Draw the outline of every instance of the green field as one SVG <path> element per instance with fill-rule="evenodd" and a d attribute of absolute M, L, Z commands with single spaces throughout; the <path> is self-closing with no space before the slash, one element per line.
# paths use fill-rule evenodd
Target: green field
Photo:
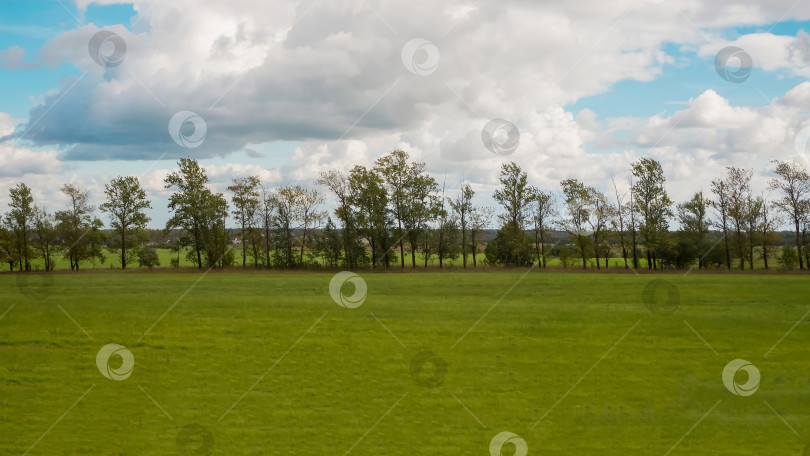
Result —
<path fill-rule="evenodd" d="M 54 274 L 44 288 L 37 275 L 0 274 L 0 387 L 0 455 L 154 455 L 193 454 L 236 455 L 296 454 L 309 455 L 487 455 L 493 436 L 505 430 L 524 438 L 529 454 L 774 455 L 799 454 L 810 441 L 810 325 L 802 319 L 808 309 L 808 275 L 745 274 L 640 274 L 533 272 L 359 273 L 369 287 L 365 302 L 353 309 L 338 306 L 328 294 L 332 274 L 195 272 Z M 759 390 L 749 397 L 735 395 L 725 388 L 721 374 L 730 360 L 747 359 L 761 371 Z M 98 351 L 109 343 L 123 344 L 135 357 L 131 376 L 119 382 L 105 377 L 95 363 Z M 652 304 L 645 307 L 644 288 L 655 280 L 666 280 Z M 424 351 L 435 352 L 425 364 L 411 362 Z M 122 359 L 113 355 L 109 365 L 115 373 Z M 507 442 L 501 454 L 510 455 L 517 447 Z M 746 383 L 744 372 L 734 381 Z"/>

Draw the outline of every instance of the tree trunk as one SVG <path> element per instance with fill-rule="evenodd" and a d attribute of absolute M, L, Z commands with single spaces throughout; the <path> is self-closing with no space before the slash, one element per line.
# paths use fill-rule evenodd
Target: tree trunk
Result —
<path fill-rule="evenodd" d="M 246 267 L 246 257 L 247 245 L 245 241 L 245 229 L 243 224 L 242 230 L 242 234 L 241 238 L 242 248 L 243 264 L 243 268 Z"/>
<path fill-rule="evenodd" d="M 545 270 L 546 266 L 546 259 L 544 247 L 545 242 L 544 238 L 544 234 L 543 230 L 541 230 L 540 237 L 540 244 L 541 254 L 542 266 Z"/>
<path fill-rule="evenodd" d="M 472 253 L 473 265 L 474 269 L 477 266 L 476 261 L 476 252 L 477 248 L 476 243 L 474 232 L 471 232 L 471 249 Z"/>
<path fill-rule="evenodd" d="M 300 252 L 299 263 L 303 265 L 303 260 L 305 245 L 306 236 L 307 230 L 306 225 L 302 234 L 302 240 Z"/>
<path fill-rule="evenodd" d="M 635 227 L 633 227 L 632 232 L 632 242 L 633 264 L 633 268 L 636 269 L 638 268 L 638 260 L 637 243 L 636 232 Z"/>
<path fill-rule="evenodd" d="M 121 245 L 121 258 L 122 270 L 127 268 L 126 267 L 126 255 L 125 234 L 125 229 L 123 229 L 123 225 L 122 224 Z"/>
<path fill-rule="evenodd" d="M 801 241 L 800 232 L 799 219 L 794 220 L 795 224 L 796 244 L 799 261 L 800 270 L 804 270 L 804 264 L 802 254 L 802 245 Z"/>
<path fill-rule="evenodd" d="M 586 254 L 585 252 L 583 243 L 581 239 L 581 235 L 577 235 L 579 236 L 579 243 L 581 251 L 582 263 L 582 267 L 583 269 L 587 269 L 586 264 Z"/>
<path fill-rule="evenodd" d="M 266 268 L 270 268 L 271 267 L 270 258 L 270 237 L 269 226 L 268 224 L 265 228 L 265 252 Z"/>

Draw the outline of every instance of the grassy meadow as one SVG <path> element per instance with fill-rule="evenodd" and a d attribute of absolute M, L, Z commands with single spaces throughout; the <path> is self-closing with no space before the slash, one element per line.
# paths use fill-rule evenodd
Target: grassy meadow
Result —
<path fill-rule="evenodd" d="M 331 273 L 168 272 L 155 273 L 113 272 L 56 273 L 47 277 L 0 273 L 0 455 L 171 455 L 175 454 L 428 455 L 489 454 L 491 439 L 501 431 L 513 432 L 525 441 L 529 454 L 773 455 L 800 454 L 810 441 L 810 326 L 804 319 L 809 308 L 807 275 L 747 274 L 612 274 L 506 270 L 497 272 L 391 273 L 358 272 L 367 285 L 367 297 L 358 308 L 341 307 L 329 296 Z M 723 385 L 722 370 L 733 359 L 746 359 L 762 373 L 758 391 L 749 396 L 734 395 Z M 129 378 L 108 379 L 96 363 L 100 348 L 111 343 L 124 345 L 135 361 Z M 507 442 L 500 453 L 509 456 L 520 447 Z M 107 366 L 116 371 L 124 360 L 113 355 Z M 344 295 L 352 295 L 352 285 L 344 286 Z M 743 372 L 734 381 L 747 382 Z"/>

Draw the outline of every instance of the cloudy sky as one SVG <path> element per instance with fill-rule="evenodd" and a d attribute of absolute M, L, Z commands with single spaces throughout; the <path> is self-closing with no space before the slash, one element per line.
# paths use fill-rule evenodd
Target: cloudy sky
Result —
<path fill-rule="evenodd" d="M 511 159 L 523 166 L 534 186 L 557 191 L 560 179 L 575 177 L 609 191 L 611 174 L 624 187 L 629 163 L 643 156 L 662 161 L 671 197 L 680 202 L 732 165 L 754 169 L 756 191 L 764 191 L 773 159 L 810 161 L 806 146 L 810 124 L 810 3 L 793 0 L 751 1 L 683 0 L 546 1 L 534 0 L 392 1 L 376 0 L 95 0 L 2 0 L 0 8 L 0 207 L 6 207 L 8 188 L 21 180 L 32 186 L 39 205 L 58 210 L 65 204 L 58 188 L 69 181 L 86 187 L 99 203 L 105 182 L 117 175 L 138 175 L 153 199 L 152 226 L 161 228 L 168 216 L 162 180 L 180 156 L 200 159 L 220 192 L 233 177 L 258 174 L 268 186 L 301 183 L 311 186 L 319 171 L 371 164 L 376 157 L 399 148 L 409 152 L 452 190 L 465 178 L 479 191 L 479 203 L 490 204 L 500 164 Z M 510 122 L 495 135 L 495 146 L 482 142 L 482 129 L 495 118 Z"/>

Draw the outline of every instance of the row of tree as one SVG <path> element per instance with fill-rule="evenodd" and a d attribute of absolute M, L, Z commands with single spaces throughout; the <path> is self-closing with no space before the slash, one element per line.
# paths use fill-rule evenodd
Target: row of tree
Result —
<path fill-rule="evenodd" d="M 810 249 L 802 248 L 810 239 L 810 176 L 800 164 L 777 161 L 769 186 L 778 196 L 771 201 L 751 189 L 752 170 L 728 166 L 724 175 L 712 181 L 709 195 L 699 190 L 687 201 L 675 205 L 666 192 L 664 171 L 658 161 L 645 157 L 632 164 L 627 177 L 629 192 L 621 192 L 614 177 L 610 196 L 574 178 L 560 181 L 561 192 L 544 191 L 528 184 L 528 175 L 516 163 L 503 163 L 494 197 L 501 210 L 474 204 L 475 192 L 467 182 L 451 197 L 421 162 L 412 161 L 406 152 L 398 150 L 377 159 L 371 167 L 356 165 L 347 174 L 337 169 L 322 173 L 316 183 L 333 195 L 336 204 L 331 214 L 323 210 L 326 196 L 317 189 L 299 186 L 265 187 L 257 176 L 235 178 L 228 188 L 230 199 L 209 189 L 209 177 L 195 159 L 179 159 L 179 169 L 164 178 L 165 188 L 172 190 L 168 206 L 172 214 L 165 228 L 182 232 L 169 246 L 177 255 L 171 263 L 178 267 L 182 251 L 198 268 L 230 266 L 237 262 L 230 231 L 225 225 L 230 216 L 235 223 L 242 266 L 291 268 L 317 264 L 345 268 L 406 266 L 407 257 L 412 268 L 436 258 L 440 267 L 459 258 L 465 268 L 469 257 L 475 267 L 482 251 L 488 264 L 547 266 L 549 256 L 557 255 L 564 265 L 608 267 L 610 258 L 621 258 L 625 268 L 747 267 L 762 259 L 767 269 L 775 248 L 784 242 L 776 229 L 789 224 L 795 235 L 795 248 L 780 249 L 780 263 L 810 267 Z M 31 271 L 31 259 L 43 258 L 46 270 L 52 270 L 59 254 L 69 261 L 71 270 L 78 270 L 82 262 L 104 260 L 104 245 L 118 253 L 122 269 L 136 260 L 151 266 L 157 257 L 142 249 L 151 203 L 136 176 L 116 177 L 105 186 L 105 201 L 98 208 L 109 217 L 111 237 L 107 240 L 85 189 L 69 184 L 61 188 L 68 202 L 65 209 L 51 213 L 35 204 L 30 187 L 21 182 L 10 190 L 10 208 L 0 226 L 0 258 L 13 270 Z M 497 235 L 484 245 L 482 235 L 493 223 L 498 225 Z"/>
<path fill-rule="evenodd" d="M 753 170 L 727 166 L 725 174 L 711 182 L 711 194 L 697 190 L 689 200 L 676 205 L 669 197 L 665 186 L 666 180 L 660 163 L 653 159 L 643 158 L 631 165 L 628 178 L 629 192 L 622 193 L 613 177 L 612 195 L 608 195 L 575 179 L 561 180 L 561 193 L 546 192 L 528 185 L 526 173 L 513 163 L 503 165 L 500 176 L 501 188 L 495 191 L 494 198 L 504 209 L 501 219 L 503 225 L 494 241 L 487 245 L 487 254 L 494 262 L 517 265 L 536 261 L 544 268 L 546 264 L 546 239 L 552 230 L 562 230 L 570 235 L 571 248 L 565 247 L 559 258 L 579 255 L 583 269 L 590 263 L 609 265 L 609 258 L 620 255 L 626 268 L 644 265 L 650 269 L 699 267 L 753 268 L 756 261 L 762 260 L 766 270 L 774 247 L 781 246 L 784 241 L 776 230 L 787 224 L 795 230 L 795 249 L 780 249 L 780 264 L 791 264 L 794 257 L 801 269 L 810 264 L 810 251 L 802 248 L 810 239 L 810 178 L 804 168 L 796 163 L 775 161 L 774 177 L 768 182 L 768 189 L 776 192 L 777 197 L 772 200 L 754 192 L 751 185 Z M 675 223 L 680 227 L 674 231 L 669 228 Z"/>

